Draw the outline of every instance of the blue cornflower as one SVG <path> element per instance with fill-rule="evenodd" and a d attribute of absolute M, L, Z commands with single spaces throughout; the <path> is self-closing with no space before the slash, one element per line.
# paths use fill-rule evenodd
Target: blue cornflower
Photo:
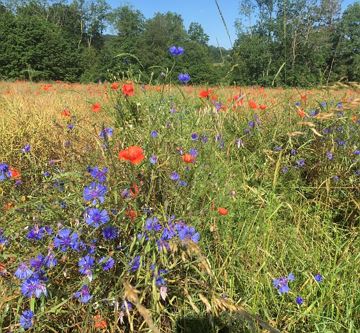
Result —
<path fill-rule="evenodd" d="M 302 297 L 301 296 L 297 296 L 295 300 L 295 301 L 298 305 L 302 305 L 304 301 Z"/>
<path fill-rule="evenodd" d="M 35 269 L 35 271 L 41 270 L 40 269 L 45 263 L 45 257 L 41 254 L 40 253 L 37 257 L 33 258 L 31 258 L 29 262 L 30 262 L 30 266 Z"/>
<path fill-rule="evenodd" d="M 275 145 L 277 146 L 274 147 L 274 151 L 281 151 L 283 149 L 282 146 Z"/>
<path fill-rule="evenodd" d="M 301 104 L 300 100 L 299 102 L 298 100 L 296 103 L 295 101 L 295 106 L 300 106 Z"/>
<path fill-rule="evenodd" d="M 161 240 L 163 240 L 167 241 L 171 239 L 176 236 L 176 233 L 173 224 L 172 224 L 165 228 L 164 228 L 162 233 Z"/>
<path fill-rule="evenodd" d="M 157 163 L 158 159 L 159 158 L 155 155 L 153 155 L 149 158 L 149 162 L 154 165 L 155 164 Z"/>
<path fill-rule="evenodd" d="M 164 275 L 168 273 L 168 271 L 163 269 L 160 269 L 157 274 L 156 278 L 155 279 L 155 283 L 157 287 L 165 286 L 166 284 L 166 282 L 163 276 Z M 155 271 L 155 265 L 152 265 L 152 267 L 150 267 L 153 272 Z"/>
<path fill-rule="evenodd" d="M 187 225 L 183 222 L 182 221 L 175 224 L 175 229 L 176 229 L 178 233 L 179 239 L 183 241 L 186 240 L 191 240 L 196 243 L 198 242 L 200 238 L 200 234 L 197 232 L 196 232 L 195 228 Z"/>
<path fill-rule="evenodd" d="M 52 230 L 51 227 L 48 226 L 40 227 L 36 224 L 28 233 L 27 236 L 28 239 L 37 240 L 41 240 L 44 236 L 52 234 Z"/>
<path fill-rule="evenodd" d="M 65 252 L 70 248 L 77 250 L 79 247 L 79 239 L 78 234 L 74 232 L 72 234 L 72 230 L 70 229 L 65 228 L 65 229 L 60 230 L 54 240 L 54 247 L 60 249 L 60 251 Z"/>
<path fill-rule="evenodd" d="M 152 231 L 159 232 L 162 228 L 161 224 L 157 221 L 159 221 L 157 217 L 151 217 L 147 219 L 146 220 L 145 225 L 145 229 L 148 231 Z"/>
<path fill-rule="evenodd" d="M 63 201 L 60 201 L 59 204 L 60 208 L 65 209 L 67 208 L 67 203 Z"/>
<path fill-rule="evenodd" d="M 346 141 L 344 140 L 337 139 L 335 140 L 339 146 L 345 146 L 346 145 Z"/>
<path fill-rule="evenodd" d="M 90 208 L 86 210 L 85 215 L 85 220 L 87 224 L 94 227 L 98 227 L 102 224 L 108 223 L 110 219 L 108 213 L 104 208 L 104 210 L 100 210 L 96 208 Z"/>
<path fill-rule="evenodd" d="M 320 283 L 324 280 L 323 279 L 322 275 L 318 274 L 316 274 L 315 276 L 314 274 L 314 279 L 319 283 Z"/>
<path fill-rule="evenodd" d="M 92 182 L 89 186 L 85 187 L 83 194 L 83 197 L 85 201 L 92 201 L 93 204 L 96 204 L 97 201 L 100 201 L 100 203 L 103 203 L 105 199 L 104 197 L 107 191 L 107 187 L 99 183 Z"/>
<path fill-rule="evenodd" d="M 334 182 L 338 182 L 340 179 L 340 177 L 336 175 L 332 177 L 332 179 Z"/>
<path fill-rule="evenodd" d="M 354 150 L 353 153 L 355 155 L 360 155 L 360 150 L 356 149 L 358 150 Z"/>
<path fill-rule="evenodd" d="M 29 153 L 31 149 L 31 148 L 30 144 L 26 144 L 22 149 L 22 152 L 25 153 Z"/>
<path fill-rule="evenodd" d="M 121 193 L 121 197 L 125 199 L 125 198 L 129 198 L 130 196 L 130 190 L 128 188 L 124 189 Z"/>
<path fill-rule="evenodd" d="M 54 188 L 56 188 L 61 192 L 63 192 L 65 190 L 65 186 L 64 182 L 57 179 L 55 180 L 54 181 Z"/>
<path fill-rule="evenodd" d="M 319 114 L 320 111 L 316 109 L 317 110 L 311 110 L 309 111 L 309 115 L 310 117 L 314 117 L 318 114 Z"/>
<path fill-rule="evenodd" d="M 324 101 L 319 104 L 324 108 L 326 107 L 327 103 Z"/>
<path fill-rule="evenodd" d="M 184 84 L 188 83 L 191 79 L 189 74 L 187 73 L 180 73 L 178 76 L 179 81 Z"/>
<path fill-rule="evenodd" d="M 67 127 L 69 131 L 73 129 L 75 126 L 75 125 L 71 123 L 67 125 Z"/>
<path fill-rule="evenodd" d="M 170 176 L 170 179 L 174 181 L 178 181 L 180 178 L 179 174 L 177 172 L 173 171 Z"/>
<path fill-rule="evenodd" d="M 133 272 L 137 271 L 139 269 L 140 265 L 140 256 L 136 256 L 130 263 L 129 266 L 130 264 L 130 271 Z"/>
<path fill-rule="evenodd" d="M 140 241 L 143 239 L 147 240 L 145 241 L 149 240 L 149 238 L 147 234 L 145 233 L 138 233 L 137 235 L 137 239 Z"/>
<path fill-rule="evenodd" d="M 297 167 L 304 167 L 305 165 L 305 160 L 304 159 L 300 159 L 296 161 L 296 163 Z"/>
<path fill-rule="evenodd" d="M 164 240 L 160 239 L 159 238 L 156 242 L 156 244 L 158 248 L 159 251 L 165 250 L 169 251 L 170 250 L 170 246 L 168 242 Z"/>
<path fill-rule="evenodd" d="M 14 274 L 18 279 L 22 279 L 23 280 L 28 278 L 33 275 L 34 272 L 30 269 L 26 263 L 21 263 L 17 269 Z"/>
<path fill-rule="evenodd" d="M 256 124 L 255 125 L 255 121 L 249 121 L 248 124 L 249 128 L 253 128 L 252 129 L 254 128 Z"/>
<path fill-rule="evenodd" d="M 4 232 L 2 228 L 0 228 L 0 245 L 6 245 L 8 242 L 7 238 L 5 237 Z"/>
<path fill-rule="evenodd" d="M 123 305 L 122 303 L 121 309 L 124 311 L 129 311 L 133 309 L 133 304 L 131 302 L 124 300 Z"/>
<path fill-rule="evenodd" d="M 31 297 L 35 295 L 36 298 L 40 298 L 41 294 L 47 295 L 46 285 L 45 285 L 44 281 L 37 276 L 33 275 L 32 276 L 25 280 L 22 285 L 21 287 L 21 291 L 23 295 L 30 298 Z"/>
<path fill-rule="evenodd" d="M 51 173 L 49 171 L 45 171 L 43 174 L 44 177 L 50 177 Z"/>
<path fill-rule="evenodd" d="M 332 131 L 332 129 L 328 128 L 324 128 L 322 131 L 322 133 L 326 135 L 331 133 Z"/>
<path fill-rule="evenodd" d="M 191 135 L 191 139 L 194 141 L 198 140 L 199 139 L 199 135 L 196 133 L 192 133 Z"/>
<path fill-rule="evenodd" d="M 86 257 L 81 257 L 79 260 L 78 264 L 79 268 L 79 272 L 84 275 L 91 276 L 92 276 L 92 272 L 91 269 L 94 265 L 95 261 L 94 257 L 93 257 L 89 255 L 84 256 Z"/>
<path fill-rule="evenodd" d="M 166 285 L 166 282 L 163 276 L 160 275 L 156 277 L 155 283 L 157 287 L 160 287 Z"/>
<path fill-rule="evenodd" d="M 197 149 L 193 148 L 192 147 L 189 151 L 189 154 L 194 157 L 196 158 L 198 156 L 198 152 Z"/>
<path fill-rule="evenodd" d="M 152 138 L 157 138 L 158 136 L 158 132 L 155 130 L 151 131 L 151 134 L 150 134 Z"/>
<path fill-rule="evenodd" d="M 183 180 L 179 180 L 178 184 L 180 185 L 178 186 L 185 187 L 189 184 L 187 182 Z"/>
<path fill-rule="evenodd" d="M 92 177 L 98 181 L 98 182 L 102 183 L 106 181 L 107 171 L 108 173 L 108 168 L 104 167 L 102 170 L 97 167 L 90 167 L 89 166 L 88 171 Z"/>
<path fill-rule="evenodd" d="M 295 156 L 297 154 L 297 150 L 295 149 L 291 149 L 290 154 L 290 155 Z"/>
<path fill-rule="evenodd" d="M 111 128 L 104 128 L 99 134 L 99 136 L 101 139 L 110 138 L 113 134 L 113 129 Z"/>
<path fill-rule="evenodd" d="M 184 48 L 179 46 L 178 47 L 176 46 L 171 46 L 169 49 L 169 54 L 170 52 L 171 56 L 174 56 L 175 57 L 183 54 L 184 52 Z"/>
<path fill-rule="evenodd" d="M 49 252 L 45 258 L 44 259 L 44 264 L 47 268 L 51 268 L 57 265 L 57 260 L 54 253 L 53 252 Z"/>
<path fill-rule="evenodd" d="M 92 297 L 92 295 L 90 295 L 89 287 L 87 285 L 83 285 L 80 291 L 74 293 L 74 297 L 78 299 L 82 303 L 88 303 Z"/>
<path fill-rule="evenodd" d="M 34 315 L 33 311 L 29 310 L 24 310 L 26 311 L 23 311 L 20 317 L 20 326 L 26 330 L 32 327 L 33 325 L 33 319 Z"/>
<path fill-rule="evenodd" d="M 221 110 L 222 107 L 222 103 L 217 101 L 217 102 L 214 103 L 215 108 L 217 111 Z"/>
<path fill-rule="evenodd" d="M 208 137 L 206 135 L 202 135 L 201 138 L 201 142 L 205 144 L 206 143 L 208 142 Z"/>
<path fill-rule="evenodd" d="M 107 226 L 103 229 L 102 233 L 105 240 L 113 240 L 117 238 L 118 234 L 118 228 L 111 226 Z"/>
<path fill-rule="evenodd" d="M 289 169 L 287 166 L 283 166 L 285 167 L 282 167 L 281 172 L 284 174 L 288 173 Z"/>
<path fill-rule="evenodd" d="M 287 276 L 289 277 L 282 277 L 275 279 L 273 279 L 273 284 L 280 294 L 287 293 L 290 291 L 288 284 L 289 281 L 294 281 L 294 275 L 295 274 L 291 273 Z"/>
<path fill-rule="evenodd" d="M 329 151 L 327 151 L 326 154 L 327 159 L 329 160 L 333 160 L 333 153 Z"/>
<path fill-rule="evenodd" d="M 94 254 L 96 251 L 96 240 L 93 240 L 91 244 L 88 245 L 87 250 L 88 254 Z"/>
<path fill-rule="evenodd" d="M 5 163 L 0 163 L 0 181 L 2 181 L 6 179 L 6 178 L 10 178 L 9 170 L 9 166 Z"/>
<path fill-rule="evenodd" d="M 102 257 L 99 261 L 100 264 L 102 264 L 102 267 L 104 271 L 107 271 L 111 269 L 115 264 L 115 260 L 112 258 Z"/>

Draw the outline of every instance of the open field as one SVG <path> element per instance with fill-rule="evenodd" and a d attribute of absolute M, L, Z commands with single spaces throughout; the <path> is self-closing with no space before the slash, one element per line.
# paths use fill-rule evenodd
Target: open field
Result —
<path fill-rule="evenodd" d="M 141 86 L 130 83 L 81 85 L 56 82 L 49 84 L 22 82 L 1 82 L 0 90 L 0 333 L 24 331 L 24 311 L 33 310 L 30 331 L 39 332 L 161 332 L 359 332 L 360 328 L 360 199 L 360 91 L 358 86 L 315 90 L 250 87 L 215 87 Z"/>

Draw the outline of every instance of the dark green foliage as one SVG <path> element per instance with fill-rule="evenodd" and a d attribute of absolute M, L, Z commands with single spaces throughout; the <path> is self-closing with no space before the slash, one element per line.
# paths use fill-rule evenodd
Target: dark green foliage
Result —
<path fill-rule="evenodd" d="M 81 71 L 79 64 L 79 55 L 76 44 L 64 35 L 60 27 L 51 22 L 44 20 L 41 14 L 35 15 L 32 10 L 37 7 L 32 4 L 20 9 L 16 16 L 11 13 L 6 11 L 1 14 L 4 19 L 1 19 L 1 43 L 4 47 L 4 51 L 0 55 L 0 64 L 2 64 L 0 71 L 0 77 L 7 79 L 15 79 L 19 78 L 23 79 L 40 80 L 57 80 L 76 81 Z"/>
<path fill-rule="evenodd" d="M 0 79 L 60 80 L 90 82 L 105 80 L 131 79 L 139 82 L 162 84 L 170 72 L 174 83 L 179 72 L 189 72 L 192 84 L 220 84 L 312 86 L 340 81 L 360 81 L 360 28 L 359 24 L 360 8 L 359 3 L 349 6 L 340 17 L 339 0 L 324 0 L 319 3 L 309 0 L 244 0 L 240 1 L 241 14 L 249 17 L 253 25 L 246 30 L 237 21 L 238 37 L 232 50 L 208 45 L 209 37 L 199 23 L 192 21 L 187 29 L 180 15 L 172 12 L 158 13 L 148 20 L 140 11 L 126 5 L 111 10 L 106 0 L 84 0 L 60 1 L 32 0 L 26 1 L 4 0 L 0 2 Z M 167 51 L 171 45 L 184 46 L 185 54 L 174 60 Z M 110 25 L 116 35 L 108 35 Z"/>
<path fill-rule="evenodd" d="M 360 81 L 360 3 L 355 3 L 347 8 L 343 15 L 342 20 L 339 25 L 338 30 L 338 40 L 337 53 L 335 59 L 335 69 L 339 77 L 345 77 L 352 81 Z"/>
<path fill-rule="evenodd" d="M 232 63 L 235 69 L 232 73 L 232 80 L 241 84 L 283 85 L 296 86 L 314 86 L 320 84 L 326 84 L 340 80 L 351 81 L 359 80 L 359 72 L 358 61 L 360 32 L 359 19 L 359 4 L 351 5 L 340 18 L 340 2 L 336 0 L 323 1 L 319 3 L 309 0 L 258 1 L 244 0 L 241 7 L 244 13 L 250 17 L 256 12 L 259 20 L 247 30 L 243 29 L 241 23 L 237 21 L 238 35 L 233 52 Z"/>

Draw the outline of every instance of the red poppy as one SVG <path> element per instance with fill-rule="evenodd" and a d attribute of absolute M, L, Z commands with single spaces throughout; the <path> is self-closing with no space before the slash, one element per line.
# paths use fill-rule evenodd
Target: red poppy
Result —
<path fill-rule="evenodd" d="M 5 211 L 9 210 L 14 207 L 14 203 L 10 202 L 8 202 L 4 204 L 3 208 Z"/>
<path fill-rule="evenodd" d="M 15 168 L 11 167 L 9 168 L 10 176 L 13 179 L 20 179 L 21 177 L 21 173 Z"/>
<path fill-rule="evenodd" d="M 233 97 L 233 99 L 236 103 L 236 105 L 243 105 L 244 97 L 245 96 L 237 95 Z"/>
<path fill-rule="evenodd" d="M 305 95 L 301 95 L 301 100 L 306 101 L 307 101 L 307 95 L 303 94 Z"/>
<path fill-rule="evenodd" d="M 101 106 L 100 103 L 94 103 L 92 106 L 92 111 L 96 113 L 100 111 L 101 110 Z"/>
<path fill-rule="evenodd" d="M 134 87 L 132 83 L 128 84 L 124 84 L 122 87 L 122 91 L 125 96 L 133 96 L 134 94 Z"/>
<path fill-rule="evenodd" d="M 113 82 L 111 85 L 111 89 L 113 90 L 117 90 L 119 87 L 119 83 L 117 82 Z"/>
<path fill-rule="evenodd" d="M 42 88 L 44 91 L 48 91 L 52 88 L 52 84 L 44 84 L 43 86 L 42 84 Z"/>
<path fill-rule="evenodd" d="M 132 221 L 134 221 L 137 216 L 137 212 L 135 210 L 129 209 L 131 210 L 127 210 L 126 213 L 125 213 L 128 218 Z"/>
<path fill-rule="evenodd" d="M 201 98 L 209 98 L 212 93 L 212 90 L 210 89 L 206 89 L 208 90 L 204 90 L 200 91 L 199 96 Z"/>
<path fill-rule="evenodd" d="M 71 115 L 69 110 L 68 109 L 64 109 L 61 113 L 62 116 L 65 117 L 70 117 L 70 115 Z"/>
<path fill-rule="evenodd" d="M 307 114 L 303 111 L 305 110 L 303 110 L 299 108 L 298 110 L 297 108 L 297 114 L 302 118 L 304 118 L 306 115 Z"/>
<path fill-rule="evenodd" d="M 218 211 L 219 214 L 224 216 L 228 214 L 228 210 L 226 208 L 220 207 L 219 206 Z"/>
<path fill-rule="evenodd" d="M 264 110 L 268 107 L 264 104 L 260 104 L 262 105 L 259 105 L 259 108 L 262 110 Z"/>
<path fill-rule="evenodd" d="M 119 152 L 119 159 L 122 160 L 126 160 L 130 162 L 132 164 L 136 165 L 142 162 L 142 161 L 145 157 L 143 153 L 143 149 L 141 147 L 137 146 L 131 146 Z"/>
<path fill-rule="evenodd" d="M 182 158 L 185 163 L 194 163 L 195 161 L 195 157 L 190 154 L 187 153 L 183 155 Z"/>
<path fill-rule="evenodd" d="M 257 109 L 258 107 L 257 103 L 253 100 L 251 100 L 253 99 L 249 100 L 248 104 L 251 109 Z"/>
<path fill-rule="evenodd" d="M 98 329 L 106 329 L 107 327 L 107 325 L 106 320 L 103 319 L 100 314 L 98 314 L 93 317 L 94 321 L 94 327 Z"/>

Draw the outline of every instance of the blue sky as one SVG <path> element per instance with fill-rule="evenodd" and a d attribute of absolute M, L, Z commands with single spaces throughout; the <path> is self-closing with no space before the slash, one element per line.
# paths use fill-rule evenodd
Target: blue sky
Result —
<path fill-rule="evenodd" d="M 146 18 L 150 18 L 157 12 L 164 12 L 171 11 L 182 15 L 184 22 L 186 29 L 191 22 L 197 22 L 201 24 L 210 38 L 209 43 L 216 46 L 219 45 L 230 49 L 230 42 L 219 14 L 214 0 L 127 0 L 123 1 L 115 0 L 108 0 L 109 4 L 114 8 L 123 5 L 129 5 L 141 11 Z M 236 32 L 234 24 L 235 20 L 240 17 L 239 12 L 239 0 L 218 0 L 221 9 L 229 30 L 232 41 L 234 41 L 236 37 Z M 343 9 L 349 4 L 355 2 L 355 0 L 343 0 Z"/>

